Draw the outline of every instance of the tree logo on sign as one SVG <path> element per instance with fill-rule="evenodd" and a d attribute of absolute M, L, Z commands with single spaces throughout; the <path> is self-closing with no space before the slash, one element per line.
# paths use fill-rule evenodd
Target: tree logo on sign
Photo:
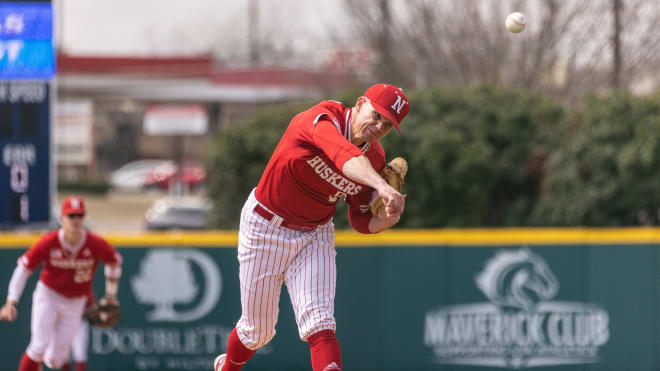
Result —
<path fill-rule="evenodd" d="M 198 250 L 170 250 L 149 251 L 141 263 L 139 273 L 131 279 L 131 286 L 137 300 L 141 303 L 155 305 L 154 309 L 146 315 L 147 321 L 188 322 L 201 318 L 211 311 L 219 300 L 222 288 L 222 281 L 219 269 L 213 260 L 206 254 Z M 193 265 L 200 267 L 204 280 L 204 290 L 200 291 L 200 286 L 195 277 Z M 194 303 L 195 299 L 199 299 L 199 303 L 191 309 L 185 310 L 178 310 L 174 305 Z"/>

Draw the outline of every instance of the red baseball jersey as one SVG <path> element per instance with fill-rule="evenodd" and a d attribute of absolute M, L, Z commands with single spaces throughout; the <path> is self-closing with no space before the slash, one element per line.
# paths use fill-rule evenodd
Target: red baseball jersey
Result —
<path fill-rule="evenodd" d="M 32 272 L 44 262 L 44 266 L 39 279 L 47 286 L 66 297 L 76 297 L 89 295 L 91 288 L 91 283 L 98 265 L 99 260 L 107 264 L 116 263 L 121 263 L 121 257 L 112 246 L 101 237 L 86 230 L 81 241 L 77 246 L 70 246 L 63 240 L 63 231 L 59 229 L 45 234 L 25 253 L 19 258 L 19 262 Z"/>
<path fill-rule="evenodd" d="M 335 101 L 323 101 L 293 118 L 275 150 L 257 187 L 256 194 L 257 200 L 285 219 L 300 225 L 313 226 L 328 222 L 334 214 L 338 200 L 343 197 L 349 204 L 349 218 L 353 227 L 360 232 L 368 233 L 368 224 L 372 214 L 367 213 L 373 192 L 373 188 L 347 178 L 341 170 L 346 161 L 356 156 L 365 155 L 377 172 L 385 166 L 385 152 L 379 142 L 367 143 L 360 148 L 350 143 L 351 135 L 350 119 L 352 110 Z"/>

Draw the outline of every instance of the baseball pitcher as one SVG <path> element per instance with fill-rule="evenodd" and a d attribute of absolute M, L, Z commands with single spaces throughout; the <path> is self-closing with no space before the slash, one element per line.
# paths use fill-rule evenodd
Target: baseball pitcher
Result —
<path fill-rule="evenodd" d="M 342 365 L 334 315 L 336 276 L 333 215 L 340 198 L 349 203 L 349 219 L 353 228 L 362 233 L 377 233 L 397 223 L 404 209 L 405 197 L 378 174 L 387 166 L 385 152 L 379 141 L 394 128 L 400 132 L 400 123 L 410 110 L 408 98 L 399 87 L 381 83 L 370 87 L 351 109 L 336 101 L 323 101 L 293 118 L 273 154 L 258 185 L 248 197 L 241 214 L 238 253 L 242 314 L 228 341 L 227 353 L 218 356 L 214 362 L 214 371 L 238 371 L 257 350 L 273 338 L 278 315 L 278 304 L 282 283 L 286 284 L 291 299 L 300 338 L 309 343 L 313 371 L 341 370 Z M 396 169 L 404 167 L 398 161 Z M 376 202 L 382 205 L 372 208 Z"/>

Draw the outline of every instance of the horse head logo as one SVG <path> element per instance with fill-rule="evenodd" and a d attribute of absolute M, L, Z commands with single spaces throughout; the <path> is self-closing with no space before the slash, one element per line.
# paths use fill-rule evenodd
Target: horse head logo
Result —
<path fill-rule="evenodd" d="M 483 271 L 479 273 L 475 279 L 477 285 L 489 300 L 504 309 L 518 309 L 530 312 L 534 310 L 539 302 L 550 300 L 557 294 L 559 283 L 556 277 L 542 258 L 525 248 L 517 251 L 502 251 L 487 262 Z"/>

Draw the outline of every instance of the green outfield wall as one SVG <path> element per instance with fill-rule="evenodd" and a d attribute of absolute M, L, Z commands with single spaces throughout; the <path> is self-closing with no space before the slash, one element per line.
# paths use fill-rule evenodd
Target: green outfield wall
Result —
<path fill-rule="evenodd" d="M 338 277 L 335 314 L 345 370 L 463 370 L 520 369 L 559 370 L 660 370 L 660 229 L 478 229 L 472 230 L 400 230 L 369 236 L 340 231 L 337 236 Z M 89 370 L 209 370 L 214 355 L 224 352 L 228 336 L 240 314 L 236 232 L 218 232 L 202 234 L 148 234 L 136 236 L 107 235 L 125 258 L 119 296 L 124 315 L 116 329 L 91 329 L 89 351 Z M 284 289 L 280 302 L 280 316 L 274 340 L 254 356 L 244 370 L 311 370 L 307 344 L 299 341 L 289 298 Z M 32 276 L 19 304 L 19 319 L 13 323 L 0 323 L 0 370 L 15 370 L 29 339 L 31 294 L 37 280 Z M 0 235 L 0 292 L 3 296 L 18 257 L 37 237 L 30 235 Z M 94 287 L 100 295 L 103 291 L 102 272 L 97 272 Z"/>

